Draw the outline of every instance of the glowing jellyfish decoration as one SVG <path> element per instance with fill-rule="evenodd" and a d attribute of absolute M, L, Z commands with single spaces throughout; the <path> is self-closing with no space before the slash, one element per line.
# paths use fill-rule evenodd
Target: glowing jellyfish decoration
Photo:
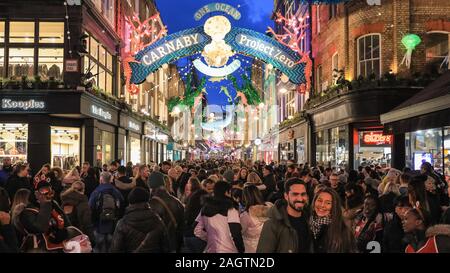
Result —
<path fill-rule="evenodd" d="M 418 35 L 414 34 L 407 34 L 401 39 L 402 43 L 405 47 L 407 50 L 405 55 L 400 65 L 402 65 L 404 62 L 408 69 L 410 68 L 412 53 L 413 51 L 416 47 L 418 45 L 421 43 L 421 39 Z"/>

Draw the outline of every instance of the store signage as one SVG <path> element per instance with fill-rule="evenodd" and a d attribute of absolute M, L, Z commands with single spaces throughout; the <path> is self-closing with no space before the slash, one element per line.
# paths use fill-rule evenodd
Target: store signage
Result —
<path fill-rule="evenodd" d="M 199 9 L 194 15 L 194 20 L 198 21 L 205 15 L 209 13 L 216 12 L 223 12 L 229 15 L 235 19 L 235 20 L 239 20 L 241 17 L 241 13 L 236 9 L 230 5 L 223 3 L 212 3 L 207 5 L 206 5 Z"/>
<path fill-rule="evenodd" d="M 67 59 L 65 62 L 65 71 L 68 72 L 78 72 L 78 60 L 76 59 Z"/>
<path fill-rule="evenodd" d="M 364 132 L 362 136 L 362 144 L 369 146 L 376 146 L 391 145 L 392 143 L 392 135 L 384 135 L 381 131 L 379 132 Z"/>
<path fill-rule="evenodd" d="M 135 84 L 139 84 L 145 81 L 148 75 L 161 68 L 163 64 L 170 63 L 180 58 L 196 54 L 202 51 L 207 44 L 211 43 L 211 37 L 204 32 L 203 26 L 198 27 L 185 30 L 169 35 L 157 41 L 139 52 L 135 56 L 135 62 L 129 62 L 132 72 L 131 83 Z M 299 63 L 300 56 L 294 51 L 265 34 L 244 28 L 232 27 L 230 32 L 224 38 L 225 43 L 230 46 L 234 53 L 252 56 L 272 65 L 286 75 L 292 83 L 297 84 L 305 83 L 304 69 L 305 63 Z"/>
<path fill-rule="evenodd" d="M 128 127 L 131 129 L 135 130 L 136 131 L 140 131 L 140 126 L 139 124 L 134 122 L 130 120 L 128 123 Z"/>
<path fill-rule="evenodd" d="M 92 105 L 91 108 L 91 113 L 96 116 L 98 116 L 104 119 L 105 120 L 111 120 L 112 118 L 112 114 L 108 111 L 107 111 L 100 107 L 95 105 Z"/>
<path fill-rule="evenodd" d="M 26 100 L 28 101 L 23 101 L 8 99 L 2 99 L 1 104 L 1 105 L 2 110 L 22 110 L 26 111 L 31 110 L 40 110 L 45 109 L 46 105 L 44 101 L 39 101 L 34 99 Z"/>

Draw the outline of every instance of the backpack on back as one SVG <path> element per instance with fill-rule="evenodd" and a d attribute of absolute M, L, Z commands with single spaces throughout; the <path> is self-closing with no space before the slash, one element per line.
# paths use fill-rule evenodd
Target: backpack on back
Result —
<path fill-rule="evenodd" d="M 99 218 L 100 222 L 113 222 L 117 220 L 118 216 L 118 209 L 119 205 L 117 200 L 113 196 L 112 192 L 103 192 L 98 199 L 98 203 L 97 206 L 99 214 Z"/>

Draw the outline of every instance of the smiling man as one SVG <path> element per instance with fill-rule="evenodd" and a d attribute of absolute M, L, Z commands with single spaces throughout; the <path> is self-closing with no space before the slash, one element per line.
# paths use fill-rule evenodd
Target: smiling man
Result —
<path fill-rule="evenodd" d="M 311 237 L 308 225 L 308 208 L 309 200 L 306 188 L 305 182 L 297 178 L 289 178 L 285 184 L 285 188 L 284 199 L 278 200 L 269 212 L 269 219 L 264 224 L 259 241 L 257 249 L 257 253 L 306 253 L 311 252 L 310 247 Z"/>

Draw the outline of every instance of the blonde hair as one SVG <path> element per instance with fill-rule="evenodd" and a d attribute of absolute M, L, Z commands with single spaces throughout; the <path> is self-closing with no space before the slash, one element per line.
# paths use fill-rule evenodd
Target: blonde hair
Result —
<path fill-rule="evenodd" d="M 251 183 L 255 183 L 257 184 L 262 183 L 261 179 L 260 178 L 256 172 L 250 172 L 250 174 L 248 174 L 247 178 L 247 182 Z"/>
<path fill-rule="evenodd" d="M 398 196 L 400 196 L 401 195 L 399 189 L 398 185 L 394 182 L 388 182 L 384 188 L 383 193 L 381 194 L 385 195 L 391 192 L 392 192 Z"/>
<path fill-rule="evenodd" d="M 25 188 L 23 188 L 18 190 L 14 196 L 14 198 L 11 206 L 12 218 L 13 219 L 15 219 L 23 210 L 30 202 L 29 200 L 30 200 L 31 191 Z"/>
<path fill-rule="evenodd" d="M 216 175 L 211 175 L 207 178 L 209 179 L 213 181 L 214 181 L 214 183 L 218 182 L 219 181 L 219 177 Z"/>

